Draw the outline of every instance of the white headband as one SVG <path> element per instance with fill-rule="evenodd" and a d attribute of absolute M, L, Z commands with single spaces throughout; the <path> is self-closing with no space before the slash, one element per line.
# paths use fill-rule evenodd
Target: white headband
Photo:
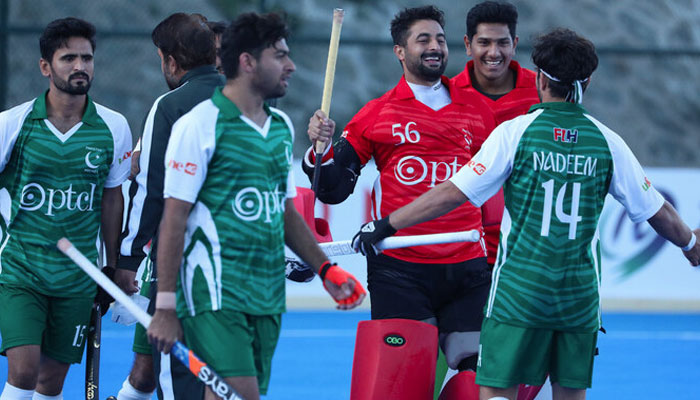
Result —
<path fill-rule="evenodd" d="M 582 100 L 583 90 L 582 84 L 588 81 L 589 78 L 586 78 L 582 80 L 574 80 L 571 84 L 575 87 L 573 91 L 570 90 L 565 99 L 566 101 L 570 101 L 581 105 Z M 551 75 L 542 69 L 540 67 L 539 71 L 545 75 L 549 79 L 557 82 L 561 82 L 561 80 Z"/>

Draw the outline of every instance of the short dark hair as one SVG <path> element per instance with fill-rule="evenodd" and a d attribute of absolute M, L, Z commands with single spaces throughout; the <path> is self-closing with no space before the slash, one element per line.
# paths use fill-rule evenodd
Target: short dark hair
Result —
<path fill-rule="evenodd" d="M 417 21 L 422 20 L 435 20 L 444 30 L 444 13 L 439 9 L 432 5 L 431 5 L 412 8 L 406 8 L 394 16 L 393 20 L 391 22 L 391 35 L 395 45 L 405 46 L 408 38 L 408 32 L 413 24 Z"/>
<path fill-rule="evenodd" d="M 273 46 L 280 40 L 288 38 L 290 33 L 283 17 L 276 13 L 259 14 L 255 13 L 244 13 L 230 23 L 222 35 L 220 56 L 224 73 L 227 79 L 234 79 L 238 74 L 239 58 L 242 53 L 248 53 L 258 59 L 263 50 Z"/>
<path fill-rule="evenodd" d="M 44 30 L 39 40 L 40 52 L 42 58 L 50 63 L 55 52 L 58 48 L 67 46 L 68 40 L 73 37 L 81 37 L 87 39 L 90 43 L 94 53 L 96 46 L 95 36 L 96 30 L 92 24 L 84 20 L 72 17 L 68 17 L 55 20 L 49 23 Z"/>
<path fill-rule="evenodd" d="M 476 5 L 469 10 L 466 19 L 466 33 L 469 40 L 471 41 L 477 30 L 477 26 L 482 23 L 499 23 L 507 25 L 512 39 L 515 40 L 518 15 L 516 7 L 511 3 L 499 1 L 485 1 Z"/>
<path fill-rule="evenodd" d="M 550 89 L 553 95 L 557 97 L 566 98 L 572 88 L 573 83 L 577 80 L 582 81 L 590 77 L 597 67 L 598 59 L 595 48 L 592 42 L 573 31 L 565 28 L 557 28 L 541 36 L 535 40 L 532 56 L 533 62 L 539 70 L 543 70 L 560 81 L 550 80 Z M 583 91 L 587 87 L 588 81 L 582 83 Z"/>
<path fill-rule="evenodd" d="M 215 46 L 215 36 L 213 31 L 208 27 L 206 18 L 200 14 L 175 13 L 160 22 L 154 29 L 151 36 L 154 44 L 162 52 L 165 57 L 172 56 L 182 70 L 190 70 L 199 66 L 214 64 L 216 55 Z"/>
<path fill-rule="evenodd" d="M 220 21 L 208 21 L 207 24 L 209 28 L 213 31 L 215 35 L 222 35 L 228 25 L 226 22 Z"/>

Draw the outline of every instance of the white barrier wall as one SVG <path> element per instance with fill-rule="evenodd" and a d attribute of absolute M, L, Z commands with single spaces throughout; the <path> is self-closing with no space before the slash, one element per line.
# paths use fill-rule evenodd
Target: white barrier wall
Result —
<path fill-rule="evenodd" d="M 601 240 L 603 252 L 602 295 L 604 309 L 663 310 L 700 310 L 700 270 L 690 267 L 678 248 L 658 236 L 647 223 L 635 224 L 631 222 L 620 205 L 609 196 L 600 223 Z M 654 185 L 676 208 L 687 223 L 694 228 L 700 226 L 700 169 L 646 168 L 648 176 Z M 326 218 L 329 222 L 334 240 L 351 239 L 363 222 L 369 220 L 369 194 L 377 174 L 374 164 L 370 163 L 364 169 L 354 192 L 349 199 L 339 205 L 329 206 L 316 202 L 316 216 Z M 317 279 L 307 284 L 287 283 L 288 307 L 293 308 L 316 308 L 331 307 L 333 304 Z M 365 259 L 359 255 L 335 257 L 334 261 L 355 275 L 366 286 Z M 297 186 L 309 187 L 308 179 L 301 169 L 298 159 L 294 168 Z"/>

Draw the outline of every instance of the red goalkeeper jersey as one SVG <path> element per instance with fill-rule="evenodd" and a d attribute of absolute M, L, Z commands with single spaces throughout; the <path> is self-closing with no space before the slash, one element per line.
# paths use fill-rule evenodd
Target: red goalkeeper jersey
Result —
<path fill-rule="evenodd" d="M 403 76 L 397 86 L 379 98 L 371 101 L 358 112 L 344 129 L 343 135 L 353 147 L 363 164 L 374 158 L 379 174 L 372 191 L 372 217 L 378 219 L 409 203 L 423 193 L 452 176 L 471 159 L 473 141 L 475 137 L 485 137 L 495 126 L 493 114 L 482 101 L 459 90 L 455 90 L 448 79 L 443 77 L 442 82 L 449 90 L 451 98 L 450 104 L 436 111 L 418 101 Z M 453 263 L 486 256 L 482 242 L 472 243 L 459 243 L 423 246 L 384 251 L 388 255 L 408 262 L 427 263 Z M 398 236 L 452 232 L 471 229 L 481 229 L 481 210 L 467 202 L 461 206 L 440 218 L 398 231 Z"/>
<path fill-rule="evenodd" d="M 516 72 L 516 79 L 515 88 L 506 94 L 495 100 L 484 95 L 474 88 L 471 81 L 470 73 L 474 68 L 474 61 L 470 60 L 463 71 L 451 80 L 452 84 L 459 90 L 480 98 L 492 109 L 497 125 L 520 115 L 526 114 L 531 106 L 539 102 L 536 86 L 536 75 L 533 71 L 523 68 L 515 61 L 510 62 L 509 68 Z M 485 240 L 487 247 L 488 261 L 491 265 L 495 263 L 500 231 L 500 222 L 502 218 L 504 205 L 503 192 L 501 191 L 482 206 L 483 224 L 485 231 Z M 478 151 L 490 132 L 482 137 L 475 137 L 473 145 L 473 155 Z"/>

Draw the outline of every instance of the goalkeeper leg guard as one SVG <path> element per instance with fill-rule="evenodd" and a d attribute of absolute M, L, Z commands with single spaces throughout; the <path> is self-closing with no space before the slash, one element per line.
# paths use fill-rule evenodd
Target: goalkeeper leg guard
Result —
<path fill-rule="evenodd" d="M 479 387 L 475 382 L 476 375 L 474 371 L 469 370 L 467 371 L 463 371 L 457 374 L 450 379 L 442 390 L 438 400 L 479 400 Z"/>
<path fill-rule="evenodd" d="M 358 326 L 352 375 L 351 392 L 351 400 L 397 399 L 408 400 L 419 400 L 430 399 L 433 395 L 437 354 L 437 327 L 419 321 L 400 319 L 361 321 Z"/>

